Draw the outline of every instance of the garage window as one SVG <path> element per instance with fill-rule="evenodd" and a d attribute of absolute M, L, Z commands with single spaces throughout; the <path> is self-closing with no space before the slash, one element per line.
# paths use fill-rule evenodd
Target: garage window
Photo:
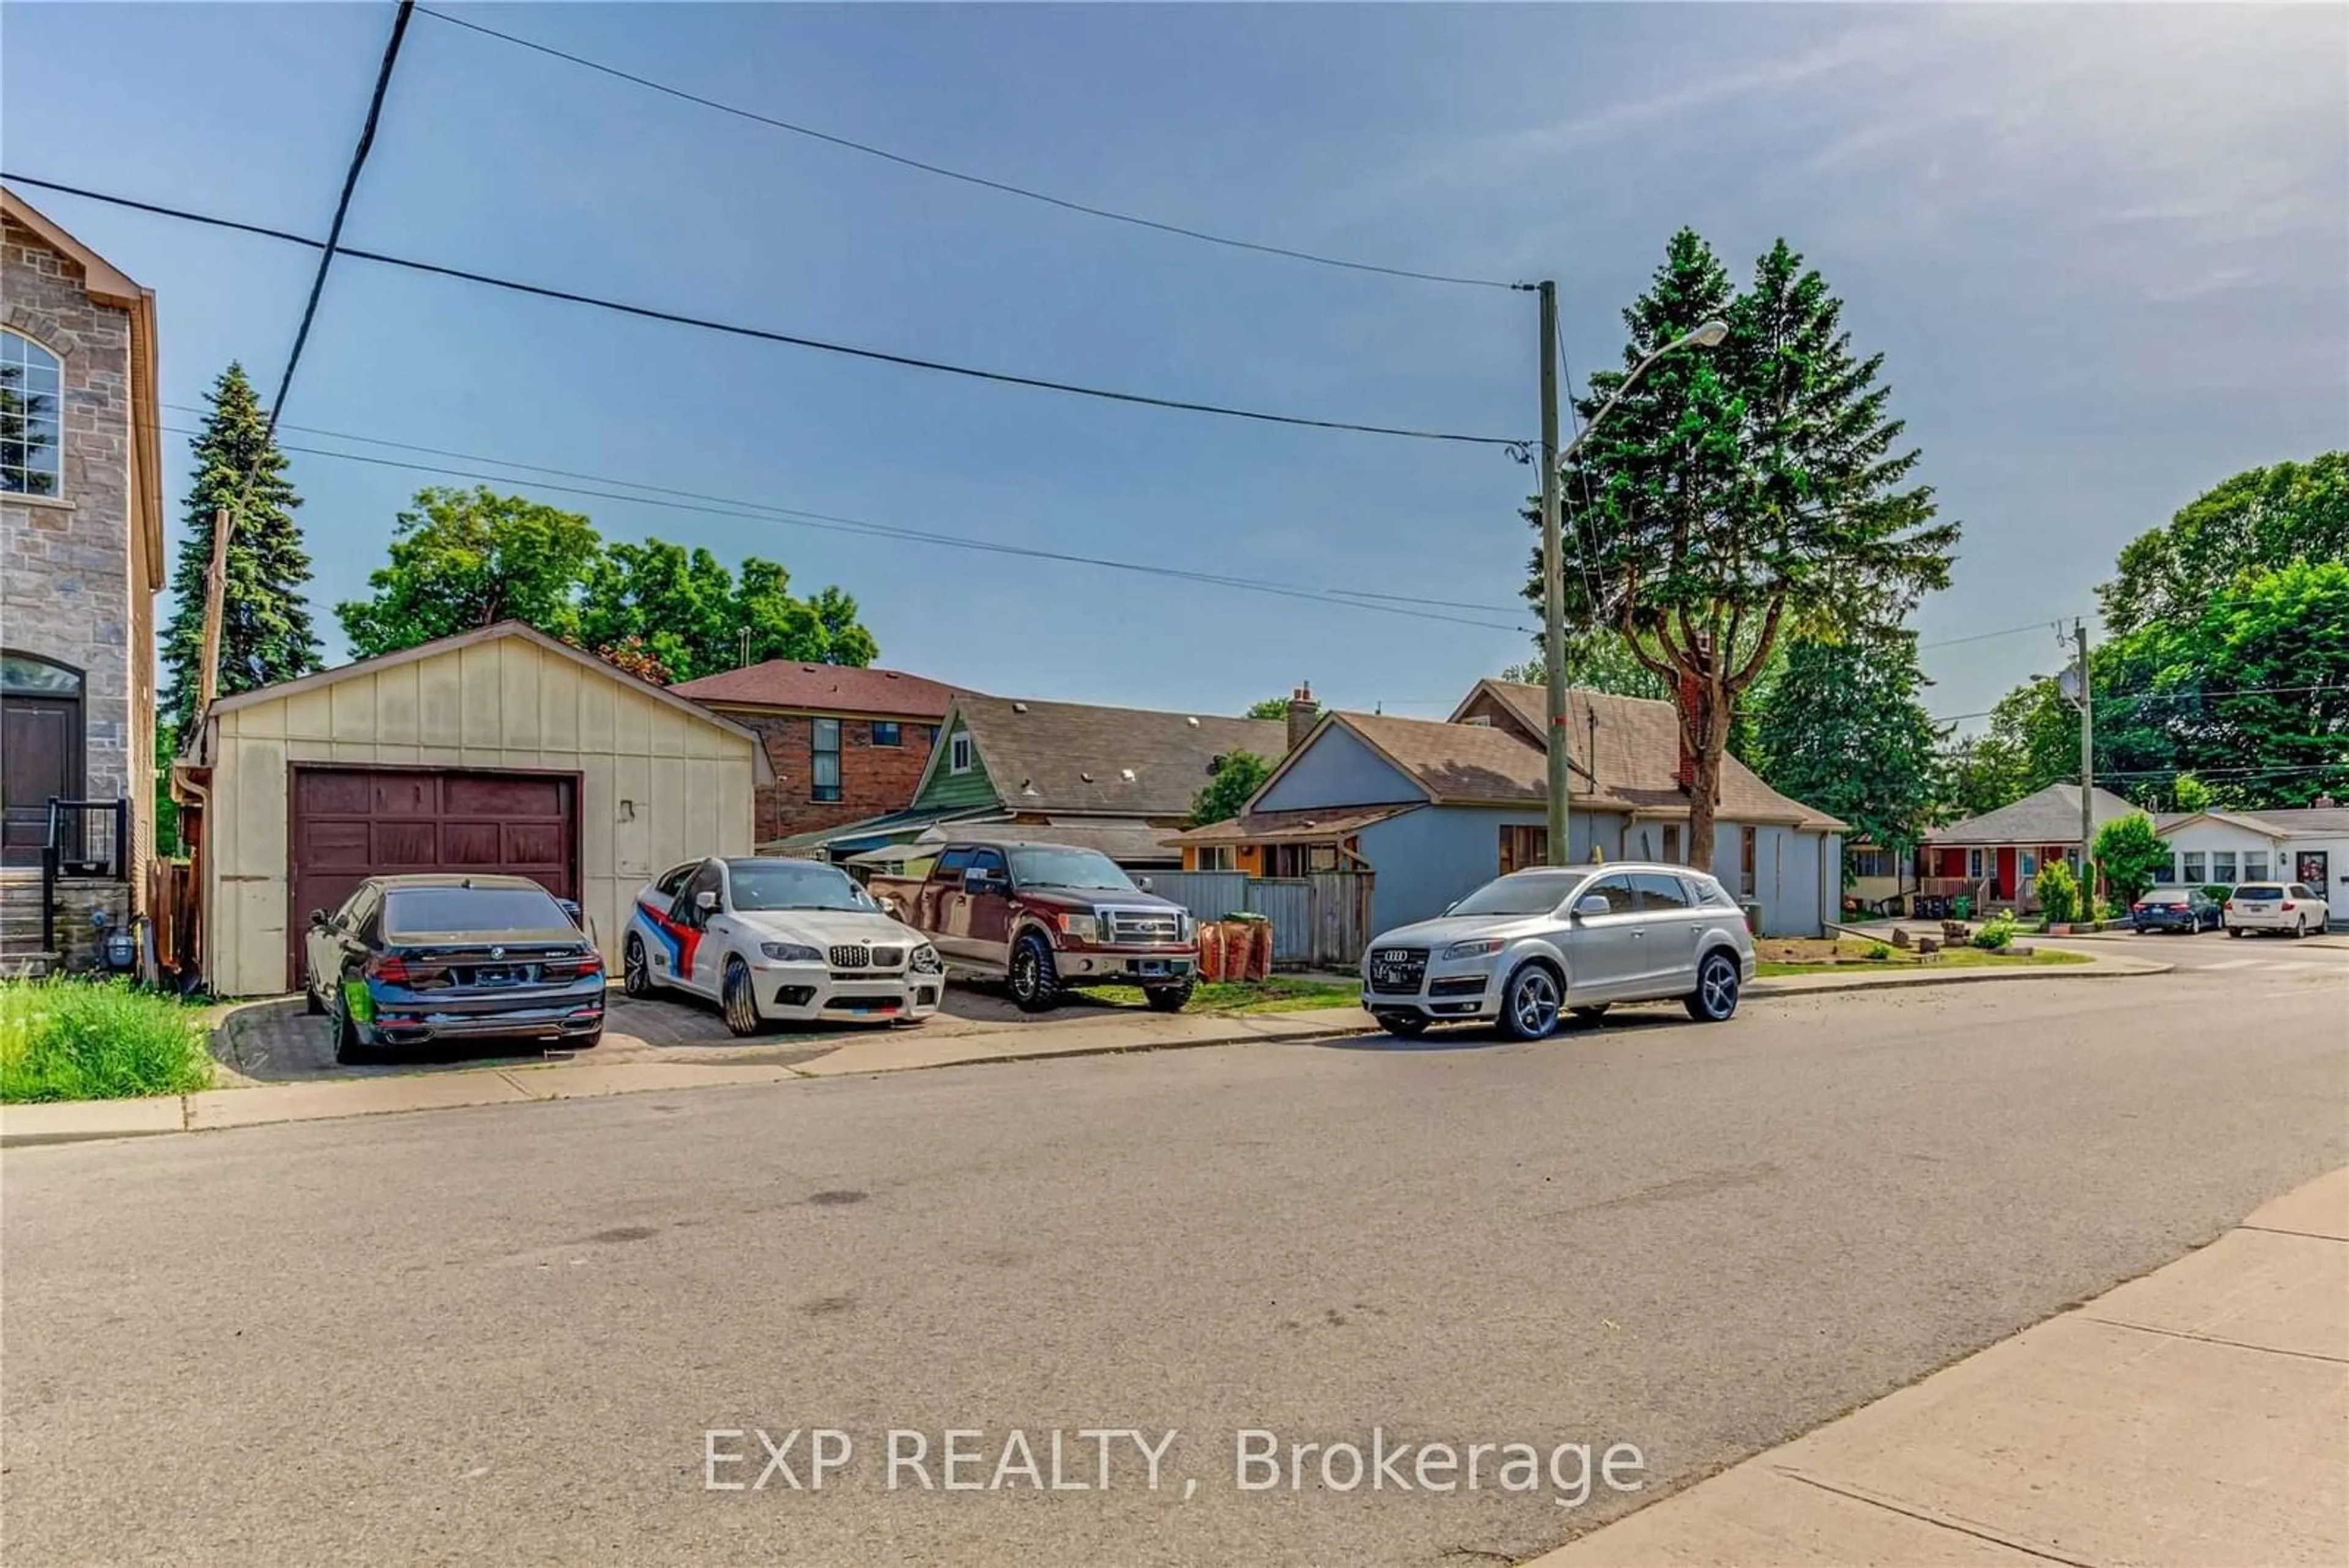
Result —
<path fill-rule="evenodd" d="M 838 719 L 819 718 L 812 721 L 812 800 L 819 802 L 839 802 L 843 797 L 841 777 L 841 724 Z"/>

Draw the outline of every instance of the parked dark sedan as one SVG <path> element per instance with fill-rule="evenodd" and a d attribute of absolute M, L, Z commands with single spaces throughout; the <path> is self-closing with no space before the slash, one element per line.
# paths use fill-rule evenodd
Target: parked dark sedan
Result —
<path fill-rule="evenodd" d="M 2132 904 L 2130 919 L 2133 929 L 2139 934 L 2150 930 L 2182 930 L 2190 935 L 2204 929 L 2218 929 L 2221 922 L 2221 906 L 2205 896 L 2199 888 L 2186 889 L 2159 888 L 2147 893 Z"/>
<path fill-rule="evenodd" d="M 530 878 L 509 876 L 424 875 L 375 877 L 363 882 L 337 911 L 313 910 L 306 938 L 305 992 L 310 1012 L 332 1018 L 337 1062 L 364 1060 L 380 1049 L 455 1038 L 510 1036 L 557 1041 L 582 1049 L 599 1043 L 605 1020 L 604 961 L 580 924 L 577 906 L 556 898 Z"/>

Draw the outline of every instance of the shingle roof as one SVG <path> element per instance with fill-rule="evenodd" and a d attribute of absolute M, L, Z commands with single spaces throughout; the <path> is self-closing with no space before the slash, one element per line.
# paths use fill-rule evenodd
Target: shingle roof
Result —
<path fill-rule="evenodd" d="M 1314 808 L 1251 813 L 1243 816 L 1163 836 L 1163 843 L 1191 846 L 1275 842 L 1318 842 L 1344 837 L 1371 825 L 1420 807 L 1405 805 L 1353 808 Z"/>
<path fill-rule="evenodd" d="M 1923 841 L 1928 845 L 2047 845 L 2079 842 L 2081 821 L 2079 785 L 2058 782 L 1998 810 L 1929 831 Z M 2095 826 L 2140 813 L 2141 807 L 2100 787 L 2094 792 Z"/>
<path fill-rule="evenodd" d="M 899 671 L 776 659 L 680 683 L 669 689 L 693 701 L 822 712 L 866 713 L 934 721 L 943 718 L 956 689 L 928 679 Z"/>
<path fill-rule="evenodd" d="M 954 703 L 970 732 L 1003 807 L 1020 812 L 1085 812 L 1142 817 L 1186 815 L 1196 794 L 1208 783 L 1216 758 L 1245 751 L 1276 763 L 1287 750 L 1285 722 L 1067 703 L 1022 701 L 963 693 Z"/>
<path fill-rule="evenodd" d="M 2157 830 L 2165 833 L 2186 823 L 2205 817 L 2239 826 L 2277 838 L 2313 835 L 2349 834 L 2349 807 L 2309 807 L 2166 813 L 2156 818 Z"/>
<path fill-rule="evenodd" d="M 1422 786 L 1437 804 L 1539 802 L 1547 798 L 1547 763 L 1544 754 L 1513 733 L 1493 727 L 1349 712 L 1337 714 L 1334 720 L 1355 732 Z"/>
<path fill-rule="evenodd" d="M 1576 800 L 1588 796 L 1592 805 L 1658 815 L 1685 809 L 1686 798 L 1677 781 L 1681 733 L 1676 711 L 1671 702 L 1576 689 L 1568 691 L 1570 751 L 1578 769 L 1588 768 L 1589 778 L 1577 781 Z M 1723 754 L 1717 816 L 1724 821 L 1795 824 L 1837 830 L 1847 826 L 1833 816 L 1775 791 L 1733 755 Z M 1531 737 L 1542 736 L 1547 727 L 1547 694 L 1542 687 L 1486 680 L 1478 688 L 1498 699 Z M 1590 752 L 1595 715 L 1597 752 Z M 1475 700 L 1474 692 L 1461 706 L 1464 711 Z M 1537 792 L 1546 791 L 1546 775 Z"/>

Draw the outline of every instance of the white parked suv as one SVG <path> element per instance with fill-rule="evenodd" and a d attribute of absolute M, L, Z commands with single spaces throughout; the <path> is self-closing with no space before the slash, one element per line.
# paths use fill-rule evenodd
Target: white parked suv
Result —
<path fill-rule="evenodd" d="M 634 998 L 670 986 L 718 1001 L 730 1033 L 749 1036 L 769 1021 L 916 1020 L 930 1016 L 940 1004 L 946 979 L 940 956 L 926 937 L 883 912 L 869 893 L 835 867 L 788 858 L 710 858 L 673 867 L 638 892 L 623 942 L 623 989 Z"/>
<path fill-rule="evenodd" d="M 1635 863 L 1611 866 L 1538 868 L 1502 876 L 1452 907 L 1444 917 L 1382 933 L 1368 947 L 1362 965 L 1363 1005 L 1391 1034 L 1414 1038 L 1433 1023 L 1451 1020 L 1494 1022 L 1515 1039 L 1536 1040 L 1551 1033 L 1562 1010 L 1594 1018 L 1615 1002 L 1680 999 L 1701 1023 L 1728 1020 L 1755 967 L 1754 947 L 1739 907 L 1715 879 L 1686 866 Z"/>
<path fill-rule="evenodd" d="M 2320 894 L 2301 883 L 2280 884 L 2245 884 L 2235 888 L 2223 905 L 2221 917 L 2230 937 L 2240 937 L 2247 931 L 2271 930 L 2287 932 L 2295 938 L 2325 930 L 2329 917 L 2329 902 Z"/>

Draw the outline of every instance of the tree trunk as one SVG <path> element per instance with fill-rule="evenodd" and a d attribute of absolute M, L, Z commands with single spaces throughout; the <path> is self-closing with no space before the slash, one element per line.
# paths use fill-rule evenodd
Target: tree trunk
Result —
<path fill-rule="evenodd" d="M 1686 864 L 1710 874 L 1713 867 L 1716 809 L 1728 728 L 1723 706 L 1712 701 L 1709 688 L 1700 696 L 1698 711 L 1690 716 L 1696 737 L 1694 775 L 1689 789 L 1689 836 Z"/>

